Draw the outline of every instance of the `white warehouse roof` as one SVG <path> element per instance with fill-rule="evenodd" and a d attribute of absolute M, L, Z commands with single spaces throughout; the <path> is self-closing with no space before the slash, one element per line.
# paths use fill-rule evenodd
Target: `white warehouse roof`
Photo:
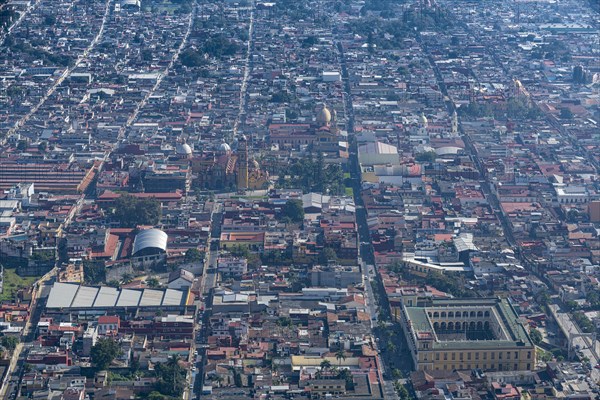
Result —
<path fill-rule="evenodd" d="M 366 154 L 398 154 L 398 150 L 397 147 L 381 142 L 372 142 L 359 146 L 359 153 Z"/>
<path fill-rule="evenodd" d="M 168 235 L 160 229 L 147 229 L 149 230 L 144 230 L 138 233 L 135 238 L 133 248 L 133 255 L 137 254 L 140 251 L 147 248 L 157 248 L 162 250 L 166 252 Z"/>
<path fill-rule="evenodd" d="M 52 309 L 105 309 L 117 307 L 153 307 L 176 306 L 183 306 L 187 304 L 188 290 L 160 289 L 117 289 L 110 287 L 98 287 L 82 286 L 78 284 L 66 283 L 60 283 L 56 282 L 52 287 L 48 298 L 46 307 Z"/>

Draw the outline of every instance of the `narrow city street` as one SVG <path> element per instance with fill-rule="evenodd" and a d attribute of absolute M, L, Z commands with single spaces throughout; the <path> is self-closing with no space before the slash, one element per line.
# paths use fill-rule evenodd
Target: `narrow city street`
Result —
<path fill-rule="evenodd" d="M 79 56 L 72 66 L 67 67 L 59 77 L 55 81 L 38 103 L 24 116 L 15 124 L 15 127 L 8 131 L 7 137 L 17 133 L 19 129 L 25 125 L 28 121 L 45 103 L 55 92 L 71 74 L 88 56 L 94 49 L 99 42 L 105 30 L 106 23 L 109 18 L 111 10 L 111 5 L 113 4 L 113 0 L 106 0 L 105 7 L 105 11 L 99 31 L 95 36 L 91 42 Z"/>
<path fill-rule="evenodd" d="M 341 43 L 337 43 L 338 54 L 342 74 L 342 78 L 345 90 L 344 94 L 345 108 L 348 114 L 348 139 L 350 143 L 350 173 L 353 184 L 354 199 L 356 206 L 356 221 L 358 229 L 358 233 L 361 267 L 364 276 L 366 301 L 371 315 L 371 323 L 379 352 L 379 360 L 383 362 L 379 370 L 380 378 L 383 383 L 382 391 L 385 399 L 399 399 L 392 378 L 390 362 L 396 355 L 387 353 L 382 357 L 382 346 L 387 337 L 386 329 L 381 329 L 376 326 L 380 323 L 379 316 L 383 315 L 387 317 L 381 323 L 389 323 L 389 307 L 379 274 L 374 266 L 375 262 L 369 229 L 367 223 L 367 216 L 361 196 L 361 174 L 357 143 L 354 136 L 354 120 L 351 90 L 343 46 Z M 373 286 L 381 293 L 376 297 L 373 292 Z"/>

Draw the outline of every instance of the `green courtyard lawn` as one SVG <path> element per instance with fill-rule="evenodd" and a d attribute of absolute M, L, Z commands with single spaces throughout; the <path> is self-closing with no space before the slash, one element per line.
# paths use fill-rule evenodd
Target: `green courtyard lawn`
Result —
<path fill-rule="evenodd" d="M 0 301 L 12 300 L 17 291 L 21 288 L 32 286 L 34 282 L 40 278 L 38 277 L 22 277 L 16 274 L 16 268 L 4 268 L 3 290 L 0 296 Z"/>

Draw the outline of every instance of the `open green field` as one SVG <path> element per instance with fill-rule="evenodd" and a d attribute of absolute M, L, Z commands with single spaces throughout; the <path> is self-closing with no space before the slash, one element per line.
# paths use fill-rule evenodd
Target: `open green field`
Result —
<path fill-rule="evenodd" d="M 16 274 L 16 269 L 12 268 L 5 268 L 4 270 L 3 291 L 0 295 L 0 301 L 12 300 L 17 291 L 21 288 L 27 287 L 32 285 L 40 277 L 22 277 Z"/>

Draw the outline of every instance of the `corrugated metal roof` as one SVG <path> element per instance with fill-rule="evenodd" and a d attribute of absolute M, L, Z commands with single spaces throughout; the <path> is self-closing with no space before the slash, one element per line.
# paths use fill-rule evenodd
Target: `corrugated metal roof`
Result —
<path fill-rule="evenodd" d="M 359 147 L 359 153 L 366 154 L 398 154 L 398 150 L 395 146 L 391 145 L 381 142 L 371 142 L 373 143 L 368 143 Z"/>
<path fill-rule="evenodd" d="M 163 289 L 120 289 L 109 287 L 99 287 L 81 286 L 77 284 L 61 283 L 55 283 L 50 292 L 47 303 L 47 308 L 55 309 L 58 308 L 65 308 L 84 309 L 93 308 L 97 309 L 119 307 L 149 307 L 172 306 L 181 306 L 186 304 L 187 298 L 187 290 Z"/>
<path fill-rule="evenodd" d="M 168 235 L 161 230 L 157 229 L 150 229 L 141 231 L 137 234 L 134 241 L 133 252 L 134 255 L 140 251 L 146 248 L 157 248 L 166 251 L 167 247 L 167 243 Z"/>
<path fill-rule="evenodd" d="M 70 307 L 77 292 L 80 286 L 77 284 L 60 283 L 56 282 L 53 286 L 48 297 L 46 308 L 57 308 Z"/>
<path fill-rule="evenodd" d="M 101 287 L 93 307 L 114 307 L 119 296 L 119 293 L 117 289 L 112 287 Z"/>
<path fill-rule="evenodd" d="M 76 307 L 92 307 L 100 288 L 94 287 L 81 286 L 78 291 L 76 295 L 72 304 Z"/>
<path fill-rule="evenodd" d="M 178 290 L 168 289 L 167 289 L 163 298 L 162 304 L 163 306 L 176 305 L 180 305 L 184 304 L 185 296 L 186 293 Z"/>
<path fill-rule="evenodd" d="M 466 250 L 476 251 L 479 249 L 474 245 L 473 241 L 474 237 L 472 233 L 461 233 L 458 237 L 454 239 L 454 244 L 458 252 L 468 251 Z"/>
<path fill-rule="evenodd" d="M 120 295 L 116 304 L 117 307 L 137 306 L 141 297 L 142 293 L 140 290 L 122 289 Z"/>
<path fill-rule="evenodd" d="M 142 306 L 159 306 L 162 304 L 162 300 L 164 295 L 164 292 L 160 290 L 145 289 L 139 304 Z"/>

